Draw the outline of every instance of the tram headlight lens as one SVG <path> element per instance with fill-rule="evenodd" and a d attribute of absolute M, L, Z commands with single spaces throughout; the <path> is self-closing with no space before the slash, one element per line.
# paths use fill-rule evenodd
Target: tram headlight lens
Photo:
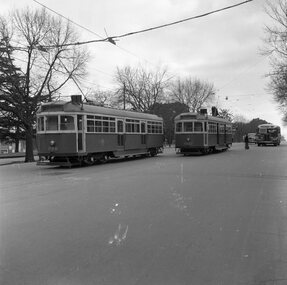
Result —
<path fill-rule="evenodd" d="M 50 146 L 53 147 L 56 145 L 56 142 L 53 140 L 50 141 Z"/>

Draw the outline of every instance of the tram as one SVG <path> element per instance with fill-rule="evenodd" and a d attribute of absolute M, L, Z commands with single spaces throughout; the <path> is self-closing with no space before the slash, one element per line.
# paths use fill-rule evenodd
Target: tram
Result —
<path fill-rule="evenodd" d="M 100 161 L 105 161 L 111 158 L 134 156 L 154 156 L 162 152 L 163 142 L 163 119 L 155 115 L 131 111 L 120 110 L 83 103 L 80 95 L 73 95 L 70 102 L 61 101 L 42 104 L 37 113 L 37 132 L 36 139 L 40 160 L 38 164 L 50 164 L 64 166 L 69 166 L 87 164 L 93 164 Z"/>
<path fill-rule="evenodd" d="M 175 117 L 175 146 L 177 150 L 177 153 L 187 155 L 195 152 L 199 152 L 203 154 L 207 154 L 212 152 L 221 151 L 227 150 L 232 144 L 232 123 L 226 119 L 220 118 L 216 116 L 207 115 L 207 110 L 203 109 L 200 113 L 182 113 Z"/>
<path fill-rule="evenodd" d="M 258 146 L 265 145 L 272 145 L 276 146 L 280 145 L 281 141 L 281 130 L 279 126 L 275 125 L 268 123 L 270 124 L 262 124 L 257 127 L 256 136 L 256 142 Z"/>

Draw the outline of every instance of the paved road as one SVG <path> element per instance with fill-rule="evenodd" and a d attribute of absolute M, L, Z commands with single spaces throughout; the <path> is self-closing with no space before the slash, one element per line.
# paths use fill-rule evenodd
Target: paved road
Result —
<path fill-rule="evenodd" d="M 191 284 L 200 285 L 274 285 L 287 285 L 287 145 L 276 147 L 252 147 L 246 152 L 241 144 L 235 144 L 230 151 L 206 156 L 177 157 L 172 149 L 167 149 L 163 155 L 153 158 L 117 162 L 83 168 L 66 169 L 37 166 L 33 164 L 18 163 L 0 166 L 1 192 L 1 235 L 0 284 L 11 285 L 25 284 L 70 285 L 86 284 L 157 285 Z"/>

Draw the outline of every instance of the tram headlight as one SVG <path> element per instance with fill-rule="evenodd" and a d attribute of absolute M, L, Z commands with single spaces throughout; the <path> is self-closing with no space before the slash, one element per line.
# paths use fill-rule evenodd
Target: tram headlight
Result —
<path fill-rule="evenodd" d="M 186 139 L 187 142 L 190 142 L 190 138 L 188 136 Z"/>
<path fill-rule="evenodd" d="M 51 147 L 55 147 L 56 143 L 53 139 L 52 141 L 51 139 L 50 144 Z"/>

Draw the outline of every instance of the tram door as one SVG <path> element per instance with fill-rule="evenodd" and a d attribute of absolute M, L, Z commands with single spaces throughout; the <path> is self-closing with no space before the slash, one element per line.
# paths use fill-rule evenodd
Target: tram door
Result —
<path fill-rule="evenodd" d="M 117 120 L 117 134 L 118 132 L 117 139 L 117 144 L 119 149 L 124 149 L 124 124 L 123 120 Z"/>
<path fill-rule="evenodd" d="M 219 146 L 219 138 L 220 128 L 218 122 L 217 124 L 217 143 Z"/>
<path fill-rule="evenodd" d="M 207 122 L 204 122 L 204 146 L 207 146 L 208 144 L 208 131 Z"/>
<path fill-rule="evenodd" d="M 85 144 L 84 127 L 83 123 L 84 125 L 83 115 L 77 115 L 77 146 L 78 152 L 84 152 L 85 150 Z"/>
<path fill-rule="evenodd" d="M 146 146 L 146 136 L 147 138 L 146 131 L 147 131 L 146 128 L 146 122 L 141 122 L 140 124 L 141 140 L 141 144 L 142 146 Z"/>

